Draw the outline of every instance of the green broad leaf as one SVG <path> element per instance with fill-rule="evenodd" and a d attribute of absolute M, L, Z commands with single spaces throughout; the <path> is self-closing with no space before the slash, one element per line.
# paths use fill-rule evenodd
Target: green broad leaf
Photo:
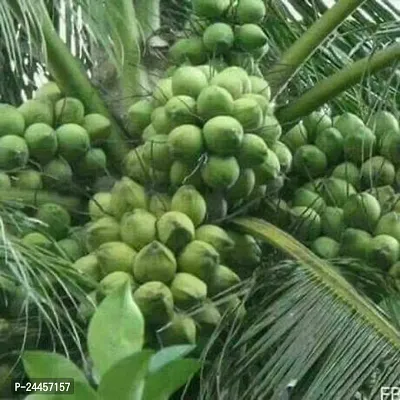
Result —
<path fill-rule="evenodd" d="M 80 382 L 88 384 L 87 380 L 83 372 L 70 360 L 60 354 L 40 351 L 25 351 L 22 357 L 24 368 L 30 379 L 40 378 L 63 379 L 63 378 L 74 379 L 75 383 Z"/>
<path fill-rule="evenodd" d="M 184 359 L 180 360 L 176 360 L 172 362 L 150 375 L 146 381 L 145 389 L 144 391 L 143 400 L 168 400 L 172 394 L 176 392 L 181 387 L 199 370 L 201 364 L 198 360 L 192 359 Z"/>
<path fill-rule="evenodd" d="M 163 349 L 159 351 L 152 357 L 149 368 L 150 373 L 156 372 L 163 367 L 171 362 L 184 357 L 196 348 L 196 346 L 190 345 L 174 345 L 176 346 L 171 346 Z"/>
<path fill-rule="evenodd" d="M 145 385 L 145 380 L 148 373 L 148 368 L 150 360 L 154 352 L 149 350 L 143 350 L 145 351 L 138 352 L 120 360 L 109 369 L 103 376 L 98 388 L 98 395 L 101 400 L 142 400 L 143 392 Z"/>
<path fill-rule="evenodd" d="M 132 298 L 130 286 L 128 284 L 117 289 L 107 296 L 100 305 L 91 320 L 89 325 L 88 334 L 88 345 L 90 357 L 92 358 L 95 368 L 100 378 L 116 363 L 120 360 L 142 349 L 144 341 L 144 319 L 139 309 Z"/>

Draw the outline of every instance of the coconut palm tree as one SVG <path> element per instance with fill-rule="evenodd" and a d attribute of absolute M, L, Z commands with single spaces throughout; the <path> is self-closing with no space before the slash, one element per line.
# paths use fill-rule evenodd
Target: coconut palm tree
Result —
<path fill-rule="evenodd" d="M 394 386 L 400 375 L 400 342 L 397 291 L 375 270 L 351 261 L 324 262 L 287 234 L 268 222 L 248 217 L 233 218 L 226 222 L 241 231 L 252 234 L 266 243 L 263 263 L 243 287 L 249 307 L 246 319 L 222 326 L 207 346 L 204 355 L 214 353 L 212 364 L 206 363 L 196 395 L 202 399 L 255 398 L 349 399 L 356 395 L 377 397 L 382 386 Z M 29 96 L 35 88 L 34 79 L 39 68 L 50 75 L 66 94 L 80 98 L 89 111 L 103 114 L 112 120 L 113 134 L 107 145 L 115 173 L 119 174 L 122 160 L 132 145 L 125 134 L 123 118 L 129 106 L 149 92 L 167 64 L 164 52 L 177 36 L 187 34 L 183 25 L 190 15 L 190 1 L 133 0 L 52 0 L 7 0 L 0 3 L 0 48 L 7 79 L 0 83 L 1 98 L 18 104 L 22 88 Z M 399 10 L 387 0 L 339 0 L 330 8 L 322 1 L 267 1 L 269 11 L 265 26 L 271 49 L 258 67 L 271 85 L 280 122 L 289 126 L 316 109 L 328 103 L 333 111 L 356 111 L 366 119 L 377 109 L 384 107 L 396 112 L 398 98 L 400 47 L 397 41 Z M 2 259 L 7 276 L 24 285 L 39 310 L 38 314 L 51 334 L 58 333 L 60 343 L 66 343 L 62 327 L 68 327 L 68 337 L 79 347 L 80 331 L 65 305 L 65 297 L 72 304 L 81 294 L 82 282 L 70 272 L 62 259 L 39 251 L 35 255 L 13 236 L 2 234 Z M 33 193 L 0 192 L 1 218 L 29 223 L 10 201 L 17 197 L 32 205 Z M 49 273 L 62 283 L 63 295 L 40 288 Z M 60 197 L 50 199 L 74 207 L 79 206 L 80 199 Z M 35 194 L 47 199 L 56 195 L 43 192 Z M 44 264 L 46 273 L 38 275 Z"/>

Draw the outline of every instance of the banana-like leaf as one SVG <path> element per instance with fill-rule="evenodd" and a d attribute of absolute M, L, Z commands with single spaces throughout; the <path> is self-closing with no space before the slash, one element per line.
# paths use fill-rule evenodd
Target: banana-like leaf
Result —
<path fill-rule="evenodd" d="M 222 349 L 211 348 L 218 355 L 210 371 L 203 377 L 199 399 L 254 399 L 339 400 L 352 399 L 357 392 L 365 393 L 372 399 L 379 398 L 381 388 L 395 386 L 400 376 L 400 334 L 374 305 L 356 292 L 354 288 L 327 262 L 320 259 L 288 234 L 266 222 L 255 218 L 238 218 L 232 221 L 236 228 L 253 235 L 275 247 L 294 260 L 280 263 L 269 268 L 261 269 L 252 281 L 253 287 L 247 300 L 248 308 L 247 317 L 239 328 L 230 329 Z"/>

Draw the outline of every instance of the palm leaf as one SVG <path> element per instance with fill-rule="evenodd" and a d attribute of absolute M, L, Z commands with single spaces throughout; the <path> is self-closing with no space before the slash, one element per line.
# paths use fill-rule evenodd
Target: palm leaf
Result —
<path fill-rule="evenodd" d="M 295 260 L 285 261 L 257 271 L 247 298 L 248 309 L 247 318 L 224 338 L 225 342 L 210 370 L 203 376 L 200 399 L 230 399 L 235 398 L 258 399 L 350 399 L 361 390 L 373 398 L 379 395 L 380 386 L 393 386 L 400 376 L 400 333 L 390 324 L 383 311 L 356 291 L 329 263 L 322 261 L 288 234 L 265 222 L 256 219 L 238 218 L 232 222 L 237 227 L 271 244 Z"/>

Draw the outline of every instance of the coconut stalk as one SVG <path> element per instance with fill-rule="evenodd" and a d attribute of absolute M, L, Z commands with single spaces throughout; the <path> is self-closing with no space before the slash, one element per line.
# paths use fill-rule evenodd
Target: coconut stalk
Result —
<path fill-rule="evenodd" d="M 288 105 L 277 110 L 277 117 L 281 123 L 292 121 L 307 115 L 336 96 L 350 87 L 360 82 L 365 75 L 372 74 L 396 62 L 400 62 L 400 44 L 395 44 L 370 56 L 364 58 L 350 65 L 318 83 L 310 90 L 293 102 Z"/>
<path fill-rule="evenodd" d="M 289 82 L 302 66 L 318 49 L 327 39 L 346 19 L 350 15 L 367 0 L 339 0 L 335 5 L 326 12 L 305 32 L 301 36 L 290 48 L 286 50 L 276 65 L 269 70 L 266 77 L 270 83 L 272 92 L 275 97 L 279 95 L 286 87 Z"/>

